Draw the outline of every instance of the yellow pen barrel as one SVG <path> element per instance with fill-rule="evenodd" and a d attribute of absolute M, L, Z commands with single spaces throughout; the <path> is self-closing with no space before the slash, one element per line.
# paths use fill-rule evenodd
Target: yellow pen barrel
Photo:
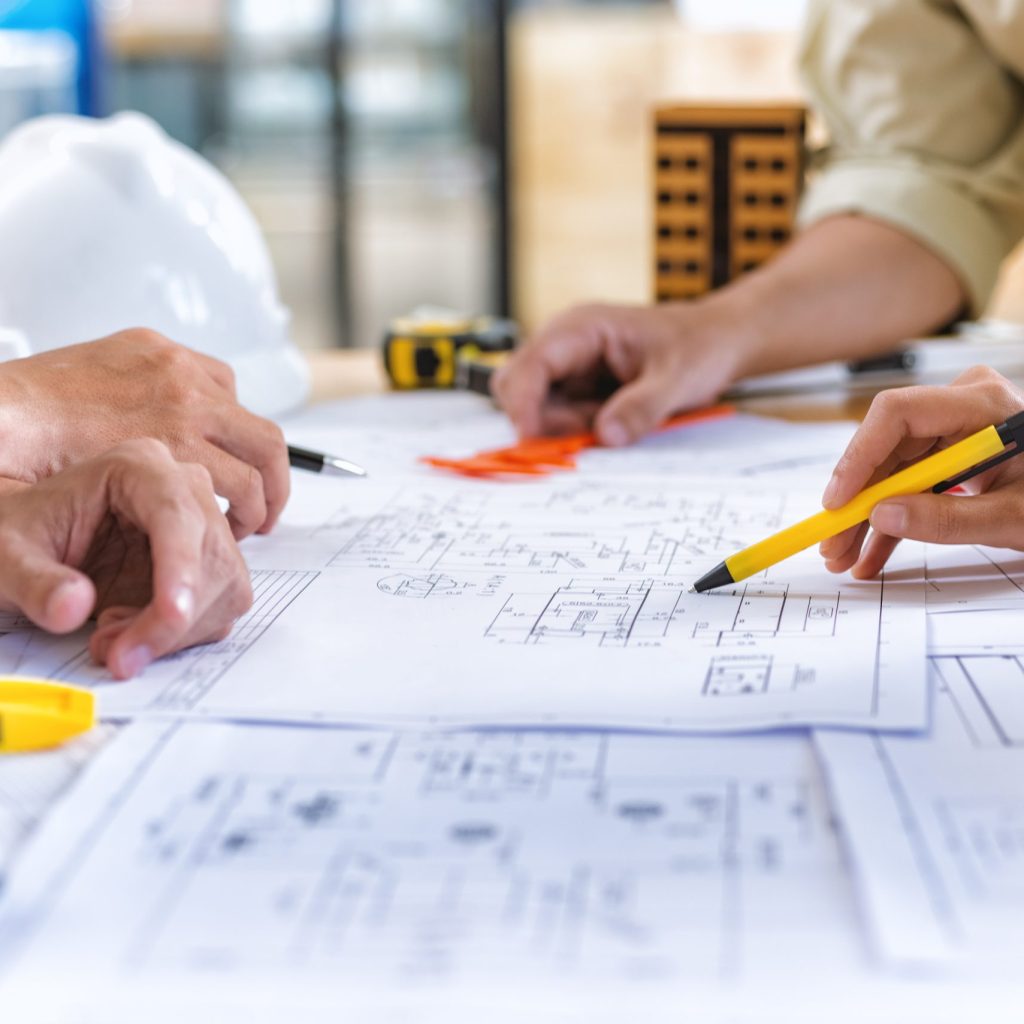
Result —
<path fill-rule="evenodd" d="M 822 511 L 727 558 L 725 564 L 735 582 L 755 574 L 868 519 L 873 508 L 887 498 L 920 493 L 953 476 L 1001 452 L 1005 446 L 995 426 L 991 426 L 937 453 L 866 489 L 839 509 Z"/>

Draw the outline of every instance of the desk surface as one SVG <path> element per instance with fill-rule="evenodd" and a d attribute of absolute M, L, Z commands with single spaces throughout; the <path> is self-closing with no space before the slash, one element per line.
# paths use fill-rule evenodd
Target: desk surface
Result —
<path fill-rule="evenodd" d="M 319 402 L 379 393 L 388 389 L 388 382 L 378 353 L 371 349 L 337 351 L 319 351 L 307 353 L 313 374 L 312 401 Z M 861 392 L 851 394 L 842 389 L 832 389 L 810 396 L 806 395 L 778 396 L 742 400 L 736 404 L 747 412 L 795 421 L 830 421 L 846 419 L 861 419 L 870 403 L 871 395 Z"/>

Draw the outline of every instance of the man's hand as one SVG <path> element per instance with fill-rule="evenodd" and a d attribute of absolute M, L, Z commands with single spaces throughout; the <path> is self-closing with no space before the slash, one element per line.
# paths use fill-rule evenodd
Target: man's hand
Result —
<path fill-rule="evenodd" d="M 577 307 L 555 318 L 494 379 L 493 392 L 522 437 L 580 432 L 593 428 L 604 445 L 619 446 L 638 440 L 673 412 L 710 403 L 744 370 L 744 335 L 737 325 L 704 304 L 673 304 L 656 307 L 593 305 Z"/>
<path fill-rule="evenodd" d="M 270 531 L 288 499 L 290 483 L 287 449 L 279 428 L 238 406 L 232 370 L 221 362 L 178 345 L 148 330 L 129 330 L 95 342 L 71 346 L 0 365 L 0 476 L 32 483 L 105 451 L 121 441 L 149 437 L 164 442 L 178 460 L 199 463 L 209 471 L 217 493 L 229 501 L 228 520 L 238 539 L 257 531 Z"/>
<path fill-rule="evenodd" d="M 250 576 L 215 497 L 209 473 L 199 465 L 177 463 L 165 446 L 153 439 L 125 442 L 100 457 L 78 464 L 33 486 L 12 485 L 0 497 L 0 609 L 20 611 L 44 630 L 62 634 L 81 627 L 92 614 L 98 613 L 98 626 L 89 643 L 94 660 L 107 665 L 116 678 L 127 678 L 140 672 L 157 657 L 191 645 L 225 638 L 236 618 L 252 606 Z"/>
<path fill-rule="evenodd" d="M 841 507 L 865 487 L 896 472 L 938 449 L 945 448 L 989 425 L 997 425 L 1024 409 L 1024 392 L 990 368 L 976 367 L 964 373 L 950 387 L 911 387 L 884 392 L 874 400 L 863 423 L 839 461 L 822 499 L 826 509 Z M 874 508 L 869 522 L 874 534 L 867 540 L 868 522 L 824 542 L 820 549 L 829 570 L 840 573 L 852 568 L 855 578 L 871 578 L 881 570 L 901 538 L 941 543 L 983 544 L 1024 550 L 1024 456 L 1005 463 L 963 484 L 969 496 L 923 494 L 885 500 Z"/>
<path fill-rule="evenodd" d="M 556 318 L 495 377 L 493 392 L 522 436 L 583 431 L 593 426 L 602 444 L 621 445 L 638 439 L 673 412 L 708 404 L 739 378 L 839 359 L 862 359 L 891 352 L 909 337 L 921 337 L 949 322 L 964 308 L 966 294 L 954 271 L 925 245 L 895 228 L 859 215 L 836 215 L 807 228 L 764 266 L 697 300 L 649 307 L 582 306 Z"/>

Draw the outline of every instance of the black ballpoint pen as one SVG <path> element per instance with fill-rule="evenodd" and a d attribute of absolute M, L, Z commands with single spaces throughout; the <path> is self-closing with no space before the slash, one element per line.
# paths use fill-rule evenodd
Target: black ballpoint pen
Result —
<path fill-rule="evenodd" d="M 290 467 L 317 473 L 332 475 L 363 477 L 367 476 L 366 470 L 354 463 L 339 457 L 289 445 L 288 450 Z"/>

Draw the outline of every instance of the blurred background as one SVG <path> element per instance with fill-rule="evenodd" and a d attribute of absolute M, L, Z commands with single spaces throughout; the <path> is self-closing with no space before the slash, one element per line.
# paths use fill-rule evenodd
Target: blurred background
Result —
<path fill-rule="evenodd" d="M 277 0 L 0 0 L 0 135 L 27 117 L 54 110 L 101 114 L 138 109 L 218 165 L 238 187 L 263 226 L 276 266 L 283 299 L 293 312 L 295 340 L 305 348 L 376 345 L 388 319 L 424 302 L 475 312 L 513 313 L 529 329 L 566 304 L 593 299 L 643 302 L 650 298 L 650 107 L 663 100 L 790 100 L 800 96 L 794 61 L 804 0 Z M 998 315 L 1024 321 L 1024 275 L 1018 259 L 993 306 Z"/>

